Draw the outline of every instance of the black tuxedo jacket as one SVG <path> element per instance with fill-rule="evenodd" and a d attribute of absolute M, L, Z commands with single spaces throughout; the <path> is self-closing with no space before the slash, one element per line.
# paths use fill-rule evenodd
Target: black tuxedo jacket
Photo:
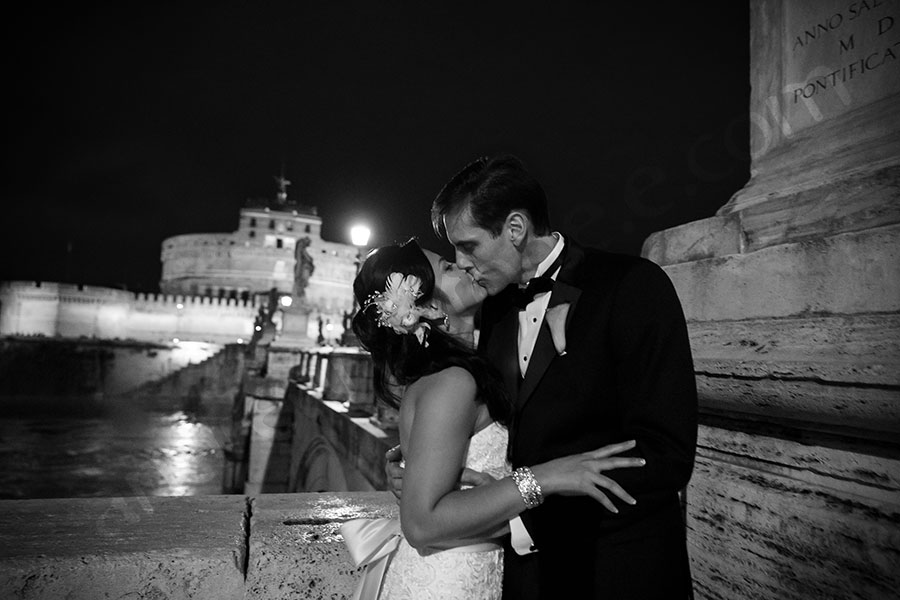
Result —
<path fill-rule="evenodd" d="M 697 433 L 697 400 L 692 358 L 682 308 L 669 278 L 656 264 L 641 258 L 582 248 L 566 237 L 563 261 L 548 307 L 570 303 L 566 323 L 566 354 L 557 355 L 546 320 L 541 327 L 524 380 L 520 374 L 517 355 L 518 310 L 511 304 L 512 288 L 484 301 L 481 314 L 479 348 L 500 370 L 515 404 L 510 430 L 510 457 L 513 467 L 533 465 L 569 454 L 597 449 L 604 445 L 635 439 L 638 447 L 628 454 L 645 457 L 647 466 L 605 472 L 638 500 L 634 508 L 606 493 L 621 511 L 613 515 L 592 498 L 552 496 L 542 505 L 521 515 L 539 551 L 536 556 L 541 568 L 595 569 L 583 560 L 605 546 L 628 543 L 640 550 L 642 540 L 651 545 L 661 529 L 677 531 L 683 546 L 683 525 L 680 521 L 677 492 L 687 484 L 693 468 Z M 557 584 L 562 573 L 553 573 Z"/>

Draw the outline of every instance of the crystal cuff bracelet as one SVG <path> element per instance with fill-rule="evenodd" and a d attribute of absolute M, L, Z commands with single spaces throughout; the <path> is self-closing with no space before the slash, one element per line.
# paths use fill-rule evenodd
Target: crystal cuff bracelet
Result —
<path fill-rule="evenodd" d="M 531 509 L 541 505 L 544 499 L 541 488 L 529 467 L 521 467 L 513 471 L 512 476 L 527 509 Z"/>

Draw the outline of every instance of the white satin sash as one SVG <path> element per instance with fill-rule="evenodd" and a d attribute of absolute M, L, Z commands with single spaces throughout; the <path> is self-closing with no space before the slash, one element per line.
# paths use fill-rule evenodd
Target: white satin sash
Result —
<path fill-rule="evenodd" d="M 398 549 L 402 535 L 399 519 L 383 518 L 374 519 L 355 519 L 346 522 L 339 528 L 355 565 L 366 567 L 352 597 L 353 600 L 377 600 L 380 594 L 386 571 L 392 557 Z"/>
<path fill-rule="evenodd" d="M 352 600 L 378 600 L 390 562 L 399 547 L 402 537 L 402 533 L 399 518 L 378 518 L 372 519 L 362 518 L 347 521 L 341 525 L 340 530 L 352 559 L 357 567 L 363 566 L 365 569 L 352 596 Z M 434 548 L 418 552 L 422 557 L 441 552 L 481 552 L 498 550 L 501 546 L 499 540 L 471 541 L 459 546 L 447 548 Z"/>

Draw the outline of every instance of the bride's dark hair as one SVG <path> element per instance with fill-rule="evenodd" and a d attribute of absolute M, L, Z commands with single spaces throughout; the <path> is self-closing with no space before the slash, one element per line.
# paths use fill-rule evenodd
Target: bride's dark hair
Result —
<path fill-rule="evenodd" d="M 382 247 L 370 253 L 363 264 L 353 286 L 354 294 L 360 308 L 352 320 L 352 327 L 363 348 L 370 352 L 374 363 L 374 390 L 378 398 L 395 408 L 399 407 L 399 396 L 395 391 L 398 386 L 407 386 L 422 377 L 453 366 L 463 367 L 474 377 L 478 390 L 476 400 L 485 403 L 493 419 L 504 424 L 508 421 L 511 405 L 499 373 L 472 348 L 438 327 L 440 321 L 431 321 L 432 326 L 427 333 L 427 346 L 419 341 L 415 334 L 398 334 L 390 327 L 379 326 L 377 307 L 366 304 L 370 296 L 384 291 L 388 277 L 393 273 L 417 276 L 421 281 L 421 297 L 416 301 L 417 305 L 427 304 L 432 300 L 435 288 L 435 278 L 431 264 L 416 241 L 412 239 L 403 244 Z"/>

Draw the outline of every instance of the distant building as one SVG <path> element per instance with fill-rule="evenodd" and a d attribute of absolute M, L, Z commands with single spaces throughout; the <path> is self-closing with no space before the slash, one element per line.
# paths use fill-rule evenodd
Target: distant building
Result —
<path fill-rule="evenodd" d="M 264 305 L 266 296 L 274 289 L 280 295 L 294 295 L 296 301 L 301 296 L 310 309 L 310 337 L 317 338 L 319 322 L 323 325 L 322 335 L 328 340 L 339 338 L 344 314 L 353 309 L 352 283 L 356 270 L 357 248 L 351 245 L 326 241 L 321 238 L 322 221 L 315 208 L 297 204 L 287 198 L 286 186 L 290 183 L 280 177 L 280 190 L 276 200 L 262 199 L 249 200 L 241 210 L 238 229 L 231 233 L 203 233 L 174 236 L 163 241 L 161 254 L 162 270 L 160 288 L 163 293 L 251 301 Z M 300 279 L 305 278 L 304 265 L 298 259 L 304 250 L 313 265 L 304 289 L 296 289 Z"/>
<path fill-rule="evenodd" d="M 249 200 L 240 212 L 240 222 L 236 232 L 187 234 L 165 239 L 162 244 L 160 294 L 137 294 L 108 288 L 44 282 L 3 282 L 0 286 L 0 335 L 33 335 L 170 342 L 174 340 L 225 343 L 248 341 L 253 334 L 254 319 L 272 296 L 288 296 L 310 310 L 307 338 L 329 342 L 340 339 L 344 314 L 353 309 L 352 283 L 356 270 L 357 249 L 351 245 L 324 241 L 320 234 L 322 221 L 314 207 L 301 206 L 287 199 L 286 187 L 291 182 L 279 177 L 279 192 L 275 200 Z"/>

